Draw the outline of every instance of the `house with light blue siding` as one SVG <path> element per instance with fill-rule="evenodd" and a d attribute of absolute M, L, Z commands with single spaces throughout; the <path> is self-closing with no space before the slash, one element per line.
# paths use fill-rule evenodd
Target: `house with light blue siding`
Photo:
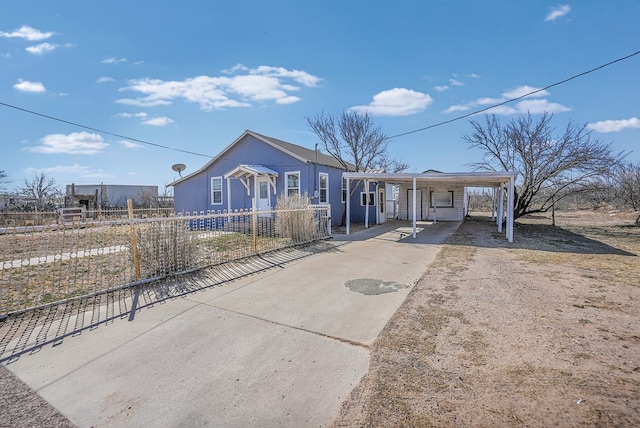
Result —
<path fill-rule="evenodd" d="M 247 130 L 238 138 L 200 169 L 170 184 L 174 187 L 174 206 L 177 213 L 217 211 L 229 211 L 251 209 L 255 199 L 258 210 L 274 209 L 279 195 L 308 194 L 313 204 L 330 205 L 333 226 L 340 225 L 345 209 L 345 198 L 348 193 L 341 175 L 346 169 L 333 157 L 316 150 L 290 143 Z M 376 223 L 378 194 L 373 183 L 367 193 L 362 190 L 363 183 L 357 183 L 350 200 L 352 222 L 364 222 L 365 208 L 369 208 L 369 222 Z"/>

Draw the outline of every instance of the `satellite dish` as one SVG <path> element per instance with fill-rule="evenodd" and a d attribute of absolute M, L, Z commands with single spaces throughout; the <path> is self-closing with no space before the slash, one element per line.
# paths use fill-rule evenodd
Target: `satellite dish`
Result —
<path fill-rule="evenodd" d="M 185 170 L 187 165 L 179 163 L 177 164 L 172 165 L 171 169 L 179 173 L 179 174 L 181 178 L 181 172 Z"/>

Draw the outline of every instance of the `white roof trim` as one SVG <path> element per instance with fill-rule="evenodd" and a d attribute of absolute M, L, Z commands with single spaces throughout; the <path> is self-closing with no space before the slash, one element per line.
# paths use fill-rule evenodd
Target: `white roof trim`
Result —
<path fill-rule="evenodd" d="M 271 169 L 261 165 L 238 165 L 237 167 L 230 171 L 224 174 L 224 178 L 237 178 L 249 176 L 273 176 L 278 177 L 278 173 Z"/>
<path fill-rule="evenodd" d="M 341 177 L 350 179 L 383 181 L 393 183 L 412 182 L 414 178 L 418 181 L 425 181 L 445 183 L 456 183 L 464 185 L 468 187 L 479 186 L 492 186 L 507 182 L 513 177 L 514 179 L 518 176 L 516 172 L 498 172 L 483 171 L 479 172 L 429 173 L 362 173 L 344 172 Z"/>

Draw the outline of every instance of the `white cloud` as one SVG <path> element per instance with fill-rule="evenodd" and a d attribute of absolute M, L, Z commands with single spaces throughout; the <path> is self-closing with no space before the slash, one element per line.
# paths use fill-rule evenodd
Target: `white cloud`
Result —
<path fill-rule="evenodd" d="M 79 132 L 66 135 L 62 134 L 51 134 L 46 136 L 41 139 L 41 145 L 34 147 L 27 148 L 27 150 L 34 152 L 50 154 L 66 153 L 67 154 L 82 154 L 91 155 L 100 153 L 109 146 L 99 134 L 93 134 L 86 132 Z"/>
<path fill-rule="evenodd" d="M 394 88 L 394 89 L 383 91 L 373 96 L 373 100 L 367 106 L 353 106 L 350 110 L 362 112 L 368 112 L 373 115 L 396 116 L 404 116 L 418 113 L 425 110 L 434 100 L 427 94 L 403 88 Z"/>
<path fill-rule="evenodd" d="M 25 48 L 26 51 L 35 55 L 39 55 L 52 51 L 56 49 L 56 45 L 53 45 L 47 42 L 32 46 Z"/>
<path fill-rule="evenodd" d="M 221 72 L 224 74 L 231 74 L 235 73 L 239 71 L 249 71 L 249 68 L 239 63 L 229 69 L 223 69 Z"/>
<path fill-rule="evenodd" d="M 67 166 L 61 165 L 53 166 L 55 167 L 37 168 L 31 167 L 24 170 L 25 172 L 30 173 L 38 173 L 42 172 L 48 174 L 70 174 L 83 175 L 89 172 L 90 168 L 86 166 L 82 166 L 78 164 L 68 165 Z"/>
<path fill-rule="evenodd" d="M 141 123 L 148 125 L 156 126 L 160 127 L 165 126 L 169 124 L 174 122 L 171 118 L 167 117 L 157 117 L 151 119 L 145 120 Z"/>
<path fill-rule="evenodd" d="M 45 92 L 46 90 L 44 86 L 41 82 L 32 82 L 21 79 L 19 79 L 18 83 L 12 86 L 17 90 L 24 92 L 28 92 L 37 93 Z"/>
<path fill-rule="evenodd" d="M 523 100 L 513 105 L 501 105 L 483 112 L 489 114 L 507 115 L 524 114 L 528 113 L 533 114 L 541 114 L 545 112 L 552 113 L 557 113 L 569 111 L 572 109 L 560 104 L 551 102 L 545 99 L 534 99 L 532 100 Z"/>
<path fill-rule="evenodd" d="M 248 71 L 252 74 L 257 75 L 281 77 L 291 78 L 295 81 L 307 87 L 315 87 L 321 79 L 318 77 L 303 71 L 295 70 L 288 70 L 282 67 L 259 66 L 258 68 Z"/>
<path fill-rule="evenodd" d="M 479 78 L 480 76 L 478 74 L 474 73 L 471 73 L 467 75 L 470 78 Z"/>
<path fill-rule="evenodd" d="M 534 99 L 532 100 L 524 100 L 517 103 L 516 106 L 518 113 L 523 113 L 540 114 L 545 112 L 552 113 L 566 112 L 571 110 L 571 109 L 558 103 L 551 102 L 546 99 Z"/>
<path fill-rule="evenodd" d="M 153 107 L 165 105 L 169 105 L 172 103 L 169 101 L 154 99 L 150 98 L 152 97 L 142 97 L 144 98 L 130 99 L 119 99 L 115 102 L 126 105 L 130 105 L 140 107 Z"/>
<path fill-rule="evenodd" d="M 448 80 L 452 86 L 464 86 L 464 83 L 455 79 L 452 78 Z"/>
<path fill-rule="evenodd" d="M 550 12 L 546 15 L 545 20 L 546 21 L 553 21 L 568 14 L 571 10 L 571 6 L 564 4 L 566 5 L 560 5 L 553 8 L 551 8 Z"/>
<path fill-rule="evenodd" d="M 122 140 L 119 142 L 124 148 L 129 149 L 139 149 L 143 147 L 143 145 L 125 140 Z"/>
<path fill-rule="evenodd" d="M 23 170 L 28 175 L 40 173 L 44 173 L 47 175 L 64 175 L 71 176 L 75 178 L 109 178 L 114 177 L 114 175 L 105 173 L 100 169 L 96 171 L 92 171 L 91 168 L 77 164 L 72 165 L 57 165 L 52 167 L 38 168 L 30 167 Z"/>
<path fill-rule="evenodd" d="M 139 118 L 145 118 L 148 116 L 147 113 L 143 112 L 140 112 L 136 113 L 120 113 L 116 114 L 116 117 L 129 118 L 134 118 L 132 117 Z"/>
<path fill-rule="evenodd" d="M 469 106 L 465 105 L 452 105 L 443 112 L 445 113 L 449 113 L 458 112 L 467 111 L 471 108 Z"/>
<path fill-rule="evenodd" d="M 117 81 L 115 79 L 107 76 L 103 76 L 98 79 L 97 79 L 96 83 L 104 83 Z"/>
<path fill-rule="evenodd" d="M 449 89 L 449 86 L 447 85 L 437 85 L 439 86 L 435 86 L 434 89 L 435 90 L 439 92 L 445 91 Z"/>
<path fill-rule="evenodd" d="M 502 95 L 505 100 L 507 99 L 518 98 L 527 95 L 527 97 L 541 97 L 550 95 L 548 91 L 526 85 L 524 85 L 517 88 L 504 92 Z M 526 95 L 532 93 L 532 92 L 536 92 L 534 94 Z"/>
<path fill-rule="evenodd" d="M 297 102 L 300 98 L 290 93 L 300 91 L 301 86 L 314 87 L 318 85 L 320 78 L 304 71 L 296 70 L 290 70 L 280 67 L 261 66 L 254 69 L 250 69 L 239 64 L 228 70 L 222 72 L 230 76 L 199 76 L 179 81 L 165 81 L 158 79 L 143 78 L 128 81 L 128 86 L 118 89 L 122 92 L 127 91 L 137 92 L 144 95 L 137 98 L 124 98 L 116 100 L 117 103 L 142 107 L 152 107 L 171 104 L 174 100 L 179 99 L 198 104 L 202 110 L 208 111 L 236 107 L 248 107 L 256 103 L 274 102 L 278 104 L 289 104 Z"/>
<path fill-rule="evenodd" d="M 108 64 L 117 64 L 128 61 L 126 60 L 128 59 L 124 58 L 109 57 L 101 61 L 101 63 Z"/>
<path fill-rule="evenodd" d="M 505 98 L 496 98 L 486 97 L 482 97 L 475 100 L 472 104 L 472 106 L 484 106 L 488 105 L 495 104 L 505 101 Z"/>
<path fill-rule="evenodd" d="M 36 29 L 29 26 L 23 25 L 18 29 L 11 32 L 0 32 L 0 37 L 11 38 L 21 38 L 30 41 L 37 41 L 46 39 L 50 37 L 55 33 L 51 32 L 42 32 Z"/>
<path fill-rule="evenodd" d="M 618 132 L 623 130 L 636 128 L 640 128 L 640 119 L 633 117 L 629 119 L 613 120 L 606 120 L 602 121 L 594 122 L 587 124 L 587 128 L 595 131 L 601 133 Z"/>
<path fill-rule="evenodd" d="M 488 106 L 504 103 L 513 99 L 524 97 L 522 100 L 514 104 L 503 104 L 482 112 L 500 115 L 511 115 L 527 113 L 537 114 L 545 112 L 554 113 L 570 111 L 570 108 L 558 103 L 551 102 L 545 98 L 551 94 L 548 91 L 526 85 L 525 85 L 503 92 L 499 98 L 489 97 L 482 97 L 465 104 L 454 105 L 443 111 L 443 113 L 450 113 L 484 108 Z"/>

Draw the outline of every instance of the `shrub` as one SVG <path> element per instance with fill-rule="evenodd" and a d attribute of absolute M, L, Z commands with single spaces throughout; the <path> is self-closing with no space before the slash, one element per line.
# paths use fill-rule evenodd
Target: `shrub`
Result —
<path fill-rule="evenodd" d="M 314 211 L 308 209 L 311 203 L 310 197 L 306 193 L 302 195 L 297 194 L 287 197 L 281 193 L 278 197 L 276 205 L 276 233 L 281 237 L 291 239 L 297 242 L 306 242 L 318 238 L 320 233 L 317 215 Z"/>
<path fill-rule="evenodd" d="M 190 230 L 188 221 L 173 219 L 171 220 L 154 221 L 137 225 L 136 233 L 141 272 L 143 278 L 162 276 L 183 272 L 197 267 L 197 243 L 195 237 Z"/>

